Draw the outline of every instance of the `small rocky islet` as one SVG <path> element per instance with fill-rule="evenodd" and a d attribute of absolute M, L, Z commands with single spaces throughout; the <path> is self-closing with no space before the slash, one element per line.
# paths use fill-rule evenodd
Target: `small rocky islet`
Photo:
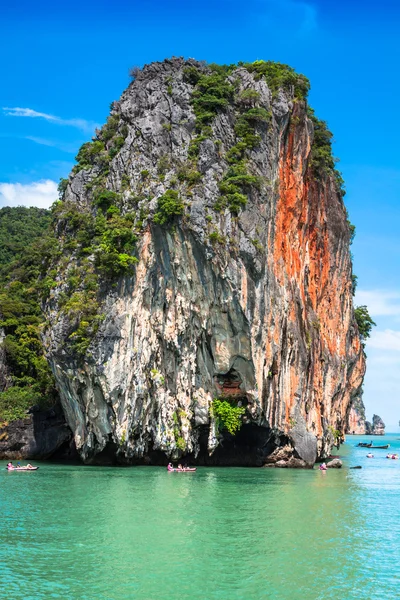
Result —
<path fill-rule="evenodd" d="M 373 414 L 372 422 L 366 420 L 365 408 L 361 397 L 357 397 L 352 403 L 349 415 L 348 422 L 347 433 L 359 435 L 385 435 L 385 424 L 379 415 Z"/>
<path fill-rule="evenodd" d="M 343 182 L 332 155 L 332 134 L 307 103 L 309 81 L 288 66 L 266 60 L 227 66 L 175 58 L 132 70 L 132 81 L 119 100 L 112 103 L 107 123 L 78 151 L 77 162 L 68 179 L 60 181 L 60 199 L 49 212 L 36 209 L 1 209 L 0 235 L 5 222 L 19 222 L 11 247 L 0 241 L 1 280 L 0 309 L 0 453 L 2 457 L 78 457 L 86 463 L 161 464 L 180 459 L 193 464 L 308 467 L 328 455 L 352 427 L 349 419 L 362 404 L 362 385 L 365 372 L 364 340 L 373 324 L 364 306 L 355 310 L 353 300 L 356 278 L 353 273 L 350 246 L 355 231 L 345 210 Z M 35 231 L 27 225 L 35 215 Z"/>

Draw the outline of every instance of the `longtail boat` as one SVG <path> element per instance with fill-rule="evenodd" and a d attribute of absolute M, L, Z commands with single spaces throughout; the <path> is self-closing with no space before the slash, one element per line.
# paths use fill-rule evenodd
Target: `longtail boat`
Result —
<path fill-rule="evenodd" d="M 388 444 L 386 445 L 370 446 L 371 448 L 376 449 L 388 449 L 390 446 L 390 444 Z"/>

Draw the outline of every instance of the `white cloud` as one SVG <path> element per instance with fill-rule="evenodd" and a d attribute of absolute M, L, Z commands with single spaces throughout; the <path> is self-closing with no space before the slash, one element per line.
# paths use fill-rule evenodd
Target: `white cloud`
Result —
<path fill-rule="evenodd" d="M 374 331 L 368 341 L 368 348 L 375 348 L 388 351 L 400 351 L 400 331 L 390 329 L 386 329 L 383 331 Z"/>
<path fill-rule="evenodd" d="M 54 147 L 64 152 L 71 153 L 76 153 L 81 143 L 72 144 L 74 143 L 68 144 L 35 136 L 25 136 L 24 140 L 25 139 L 33 142 L 38 144 L 50 147 Z"/>
<path fill-rule="evenodd" d="M 400 316 L 400 291 L 380 290 L 359 290 L 356 292 L 355 305 L 366 305 L 372 317 L 379 316 Z"/>
<path fill-rule="evenodd" d="M 18 117 L 40 118 L 56 124 L 69 126 L 77 128 L 87 133 L 94 133 L 94 130 L 101 125 L 94 122 L 83 119 L 71 118 L 73 119 L 66 119 L 53 115 L 36 111 L 30 108 L 14 107 L 3 107 L 3 110 L 7 116 Z"/>
<path fill-rule="evenodd" d="M 53 202 L 58 199 L 57 187 L 57 183 L 51 180 L 40 180 L 29 184 L 13 183 L 0 183 L 0 206 L 34 206 L 42 208 L 49 208 Z"/>

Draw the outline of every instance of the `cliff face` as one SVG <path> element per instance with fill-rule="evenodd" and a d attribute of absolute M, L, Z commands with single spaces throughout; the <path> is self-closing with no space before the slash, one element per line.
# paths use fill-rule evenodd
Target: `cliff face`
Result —
<path fill-rule="evenodd" d="M 228 88 L 200 79 L 214 76 L 207 67 L 192 60 L 175 59 L 146 66 L 114 105 L 108 125 L 88 149 L 68 181 L 56 224 L 60 248 L 54 262 L 57 273 L 44 308 L 48 322 L 43 337 L 69 426 L 74 434 L 77 448 L 84 461 L 160 462 L 183 456 L 198 463 L 308 465 L 329 452 L 339 432 L 344 431 L 350 403 L 361 387 L 365 365 L 353 312 L 349 232 L 343 200 L 332 170 L 317 174 L 311 157 L 315 142 L 315 123 L 295 85 L 277 86 L 253 68 L 237 67 L 217 76 Z M 135 265 L 121 257 L 113 276 L 104 267 L 111 224 L 124 217 L 136 234 Z M 233 436 L 211 406 L 216 397 L 243 409 L 242 428 Z M 91 236 L 101 241 L 83 250 L 82 231 L 76 220 L 94 221 Z M 88 307 L 95 306 L 97 321 Z"/>
<path fill-rule="evenodd" d="M 71 431 L 66 424 L 62 409 L 59 404 L 47 410 L 39 410 L 38 407 L 31 409 L 25 418 L 15 420 L 9 423 L 0 423 L 0 460 L 33 459 L 77 459 L 78 457 L 73 443 Z"/>
<path fill-rule="evenodd" d="M 365 407 L 361 395 L 354 398 L 351 404 L 349 413 L 348 422 L 347 432 L 351 434 L 364 435 L 366 432 L 366 424 Z"/>

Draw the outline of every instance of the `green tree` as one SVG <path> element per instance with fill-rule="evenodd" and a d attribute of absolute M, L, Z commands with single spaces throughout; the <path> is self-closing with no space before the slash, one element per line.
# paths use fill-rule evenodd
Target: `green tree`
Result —
<path fill-rule="evenodd" d="M 47 230 L 51 220 L 50 211 L 33 207 L 5 207 L 0 209 L 0 269 L 7 267 L 12 261 L 21 257 L 26 251 L 27 246 L 37 239 L 41 238 Z"/>
<path fill-rule="evenodd" d="M 170 221 L 176 216 L 181 216 L 184 212 L 184 205 L 177 191 L 173 190 L 167 190 L 163 195 L 158 198 L 157 205 L 157 211 L 154 216 L 154 222 L 160 225 L 164 225 Z"/>
<path fill-rule="evenodd" d="M 355 308 L 354 312 L 360 335 L 363 340 L 365 340 L 370 337 L 371 331 L 373 326 L 376 326 L 376 323 L 374 322 L 369 314 L 367 306 L 363 305 Z"/>
<path fill-rule="evenodd" d="M 48 265 L 56 249 L 55 238 L 50 234 L 49 225 L 51 218 L 50 211 L 34 208 L 17 207 L 0 209 L 0 326 L 5 334 L 3 345 L 7 367 L 10 373 L 13 386 L 0 393 L 0 422 L 8 421 L 24 417 L 27 409 L 34 404 L 45 406 L 51 405 L 56 397 L 53 377 L 45 357 L 40 336 L 40 329 L 43 319 L 40 307 L 40 296 L 48 293 L 55 284 L 54 278 L 56 274 Z"/>
<path fill-rule="evenodd" d="M 217 423 L 217 427 L 220 429 L 226 429 L 231 435 L 235 435 L 241 427 L 242 423 L 242 416 L 245 412 L 245 408 L 232 405 L 228 400 L 217 398 L 213 400 L 210 410 L 211 414 L 215 419 Z"/>

